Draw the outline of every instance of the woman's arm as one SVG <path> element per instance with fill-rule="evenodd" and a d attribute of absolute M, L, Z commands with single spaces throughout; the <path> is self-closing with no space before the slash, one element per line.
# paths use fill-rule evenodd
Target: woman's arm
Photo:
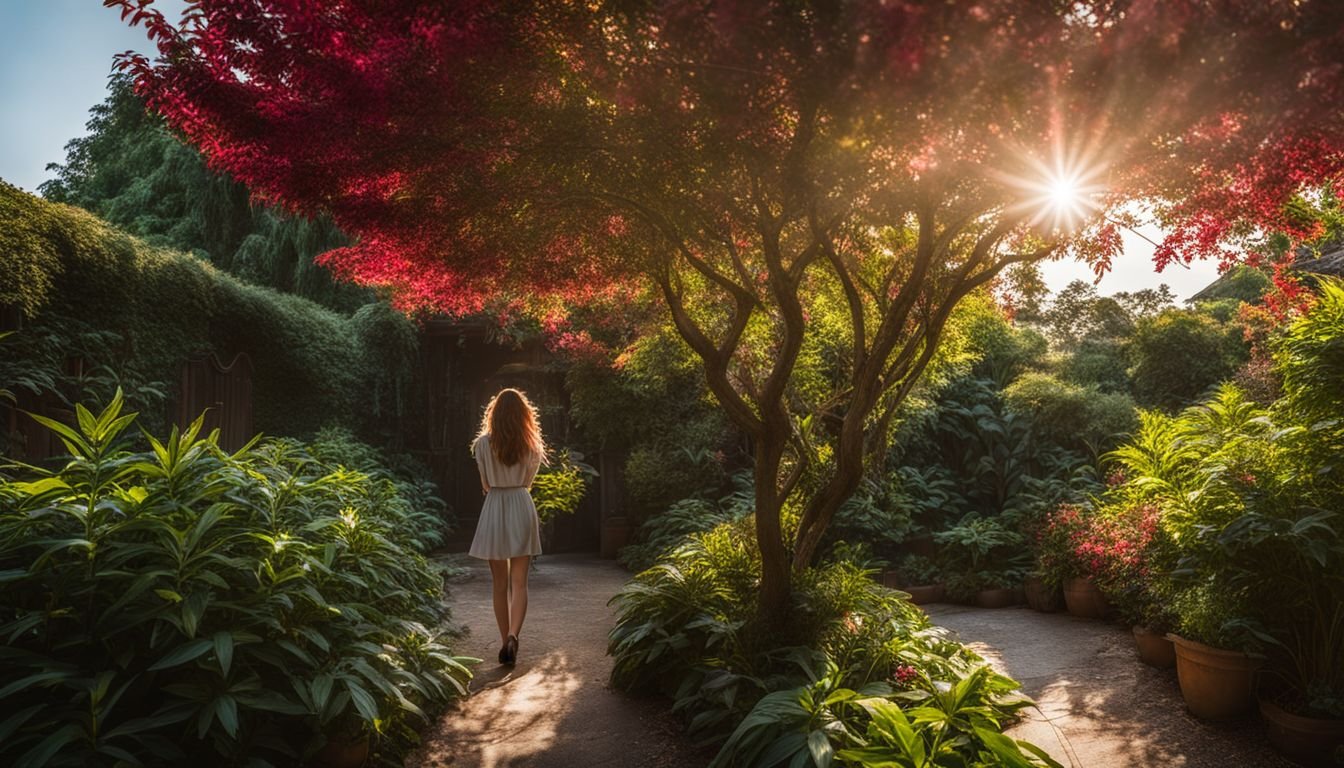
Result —
<path fill-rule="evenodd" d="M 490 488 L 487 476 L 485 460 L 485 452 L 489 450 L 488 446 L 481 437 L 473 445 L 473 453 L 475 457 L 482 488 L 483 494 L 488 494 Z"/>

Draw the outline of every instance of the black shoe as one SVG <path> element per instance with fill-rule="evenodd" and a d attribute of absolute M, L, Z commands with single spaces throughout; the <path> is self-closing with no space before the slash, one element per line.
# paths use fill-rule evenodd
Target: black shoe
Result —
<path fill-rule="evenodd" d="M 508 652 L 508 644 L 507 643 L 500 648 L 498 655 L 498 660 L 501 665 L 510 663 L 510 658 Z"/>
<path fill-rule="evenodd" d="M 504 663 L 512 666 L 516 661 L 518 645 L 518 639 L 516 635 L 509 635 L 504 647 L 501 651 L 501 655 Z"/>

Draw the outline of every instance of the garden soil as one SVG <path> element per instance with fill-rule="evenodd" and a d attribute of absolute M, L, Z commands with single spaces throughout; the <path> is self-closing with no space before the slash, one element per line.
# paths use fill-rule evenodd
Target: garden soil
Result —
<path fill-rule="evenodd" d="M 521 635 L 518 663 L 511 669 L 498 664 L 499 639 L 491 605 L 490 575 L 486 562 L 464 557 L 451 562 L 466 566 L 466 574 L 449 585 L 454 619 L 469 633 L 455 644 L 455 653 L 482 658 L 471 686 L 471 696 L 448 710 L 425 733 L 425 743 L 406 761 L 407 766 L 470 768 L 625 768 L 700 768 L 708 763 L 713 754 L 697 753 L 687 745 L 665 699 L 633 697 L 608 687 L 612 659 L 606 655 L 607 635 L 615 620 L 614 609 L 606 604 L 631 575 L 613 562 L 590 555 L 543 555 L 531 575 L 529 612 Z"/>
<path fill-rule="evenodd" d="M 1022 684 L 1023 691 L 1035 699 L 1038 707 L 1008 733 L 1044 747 L 1061 764 L 1075 768 L 1292 768 L 1293 764 L 1273 753 L 1257 714 L 1217 725 L 1197 720 L 1185 710 L 1174 670 L 1157 670 L 1139 662 L 1130 630 L 1112 624 L 1057 614 L 1039 613 L 1023 607 L 992 610 L 939 604 L 924 606 L 935 623 L 956 631 L 964 642 Z"/>

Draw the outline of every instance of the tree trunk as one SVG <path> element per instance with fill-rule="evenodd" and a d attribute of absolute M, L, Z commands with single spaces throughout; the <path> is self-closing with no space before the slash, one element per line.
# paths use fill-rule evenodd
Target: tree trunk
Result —
<path fill-rule="evenodd" d="M 782 628 L 790 614 L 791 591 L 790 559 L 783 540 L 781 520 L 781 512 L 784 500 L 779 496 L 778 473 L 783 451 L 783 441 L 767 438 L 756 441 L 754 453 L 756 462 L 754 482 L 756 536 L 761 558 L 760 617 L 767 628 Z"/>

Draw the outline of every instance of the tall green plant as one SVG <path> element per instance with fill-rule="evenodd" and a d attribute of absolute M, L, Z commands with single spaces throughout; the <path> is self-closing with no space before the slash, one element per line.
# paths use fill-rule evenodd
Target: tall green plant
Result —
<path fill-rule="evenodd" d="M 123 413 L 119 392 L 100 414 L 77 406 L 75 427 L 34 415 L 59 437 L 71 456 L 56 472 L 16 465 L 0 487 L 0 689 L 0 762 L 17 766 L 184 764 L 294 765 L 311 755 L 329 735 L 353 729 L 374 733 L 384 755 L 401 753 L 414 736 L 412 725 L 464 692 L 470 659 L 452 656 L 442 637 L 442 578 L 421 555 L 399 506 L 389 503 L 388 490 L 360 472 L 329 468 L 292 441 L 256 442 L 231 455 L 219 449 L 215 434 L 201 435 L 201 420 L 161 441 L 147 434 L 150 451 L 128 452 L 127 431 L 137 416 Z"/>

